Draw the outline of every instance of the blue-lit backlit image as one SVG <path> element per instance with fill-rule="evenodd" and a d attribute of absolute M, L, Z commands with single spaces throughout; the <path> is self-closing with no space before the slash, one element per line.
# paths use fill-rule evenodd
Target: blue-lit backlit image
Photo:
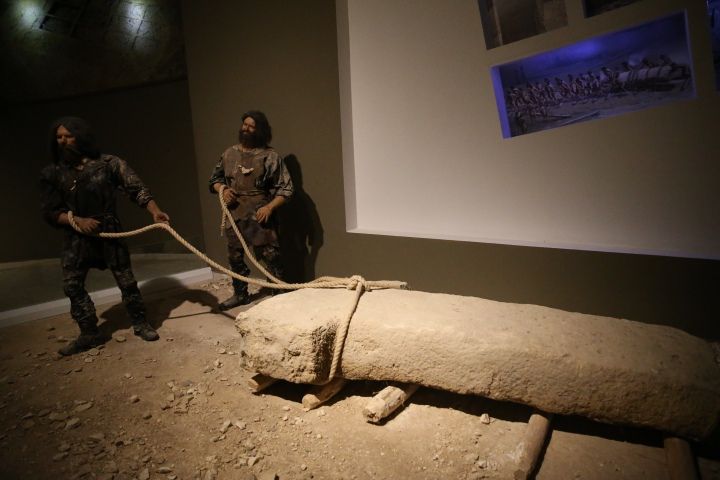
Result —
<path fill-rule="evenodd" d="M 715 74 L 715 84 L 716 90 L 720 91 L 720 0 L 707 0 L 707 6 L 711 32 L 713 59 Z"/>
<path fill-rule="evenodd" d="M 582 122 L 609 117 L 696 96 L 695 92 L 685 13 L 681 12 L 630 28 L 581 41 L 574 44 L 512 62 L 492 67 L 491 72 L 499 113 L 503 136 L 507 138 Z"/>

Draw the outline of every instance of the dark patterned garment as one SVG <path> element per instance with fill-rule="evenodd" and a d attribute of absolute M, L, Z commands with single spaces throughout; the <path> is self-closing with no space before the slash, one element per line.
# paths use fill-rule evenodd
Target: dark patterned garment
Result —
<path fill-rule="evenodd" d="M 293 194 L 294 189 L 290 175 L 280 155 L 273 148 L 256 148 L 246 152 L 241 151 L 240 145 L 234 145 L 225 151 L 216 165 L 209 180 L 210 193 L 216 194 L 213 188 L 214 183 L 222 183 L 236 191 L 238 195 L 237 202 L 228 206 L 237 225 L 249 247 L 253 249 L 256 256 L 264 261 L 271 274 L 282 279 L 282 272 L 277 231 L 277 217 L 273 214 L 267 223 L 261 224 L 254 219 L 257 209 L 269 203 L 274 197 L 279 196 L 289 199 Z M 226 232 L 230 265 L 233 272 L 246 276 L 251 272 L 244 262 L 244 254 L 242 246 L 229 225 Z M 234 279 L 233 283 L 236 292 L 246 292 L 247 285 Z"/>
<path fill-rule="evenodd" d="M 72 227 L 58 224 L 59 214 L 72 211 L 75 216 L 97 219 L 101 223 L 100 232 L 117 232 L 122 230 L 117 214 L 116 204 L 117 192 L 123 192 L 135 203 L 143 207 L 153 199 L 149 190 L 124 160 L 112 155 L 102 155 L 96 159 L 84 159 L 83 168 L 79 170 L 59 161 L 42 169 L 40 182 L 41 198 L 41 208 L 44 219 L 51 225 L 64 230 L 64 238 L 61 256 L 64 292 L 71 300 L 71 315 L 80 324 L 97 323 L 94 306 L 84 286 L 89 268 L 110 269 L 116 280 L 133 323 L 144 322 L 145 310 L 131 267 L 129 251 L 125 242 L 119 239 L 105 239 L 76 232 Z"/>
<path fill-rule="evenodd" d="M 277 245 L 276 223 L 274 214 L 266 224 L 259 224 L 254 217 L 257 209 L 267 204 L 276 196 L 290 198 L 293 193 L 293 185 L 288 171 L 280 155 L 273 148 L 256 148 L 243 153 L 239 145 L 234 145 L 225 151 L 216 165 L 209 181 L 210 192 L 216 194 L 212 186 L 216 183 L 223 183 L 238 192 L 238 203 L 228 206 L 242 233 L 248 243 L 255 246 L 270 244 Z"/>

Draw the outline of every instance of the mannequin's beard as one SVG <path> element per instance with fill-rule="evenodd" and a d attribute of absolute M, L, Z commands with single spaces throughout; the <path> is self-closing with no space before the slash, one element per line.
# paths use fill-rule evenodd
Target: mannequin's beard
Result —
<path fill-rule="evenodd" d="M 79 164 L 84 156 L 82 154 L 76 147 L 68 145 L 60 148 L 60 157 L 62 161 L 71 166 L 75 166 Z"/>
<path fill-rule="evenodd" d="M 255 134 L 248 132 L 241 132 L 240 139 L 242 145 L 247 148 L 255 148 L 260 146 L 259 143 L 258 138 Z"/>

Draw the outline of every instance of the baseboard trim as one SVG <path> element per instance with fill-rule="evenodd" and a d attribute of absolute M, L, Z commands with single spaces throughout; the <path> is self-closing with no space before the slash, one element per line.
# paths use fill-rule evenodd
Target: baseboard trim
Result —
<path fill-rule="evenodd" d="M 210 267 L 182 272 L 164 277 L 146 280 L 137 283 L 145 297 L 151 297 L 155 294 L 175 290 L 207 280 L 213 280 L 213 273 Z M 0 328 L 44 318 L 69 312 L 70 306 L 68 298 L 61 299 L 6 311 L 0 313 Z M 121 301 L 121 294 L 117 287 L 101 290 L 89 293 L 95 305 L 102 305 Z"/>

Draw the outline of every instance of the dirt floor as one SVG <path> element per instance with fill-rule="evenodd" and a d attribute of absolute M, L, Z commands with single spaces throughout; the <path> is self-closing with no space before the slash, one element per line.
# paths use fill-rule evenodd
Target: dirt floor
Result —
<path fill-rule="evenodd" d="M 304 411 L 300 400 L 309 387 L 279 382 L 257 395 L 248 390 L 248 379 L 254 374 L 243 369 L 241 340 L 234 327 L 234 317 L 243 307 L 224 314 L 217 311 L 217 298 L 224 299 L 230 292 L 227 282 L 219 281 L 147 299 L 149 318 L 161 335 L 159 342 L 145 342 L 134 336 L 120 304 L 98 309 L 103 331 L 112 338 L 102 347 L 68 358 L 59 357 L 55 351 L 77 331 L 68 314 L 0 329 L 0 479 L 9 479 L 256 479 L 512 479 L 518 451 L 531 410 L 522 406 L 421 388 L 403 409 L 381 425 L 367 424 L 360 413 L 370 397 L 385 387 L 381 382 L 352 382 L 334 399 L 318 410 Z M 579 418 L 555 417 L 552 435 L 536 479 L 670 479 L 660 433 L 598 424 Z M 720 443 L 716 439 L 694 446 L 702 479 L 720 479 Z"/>

